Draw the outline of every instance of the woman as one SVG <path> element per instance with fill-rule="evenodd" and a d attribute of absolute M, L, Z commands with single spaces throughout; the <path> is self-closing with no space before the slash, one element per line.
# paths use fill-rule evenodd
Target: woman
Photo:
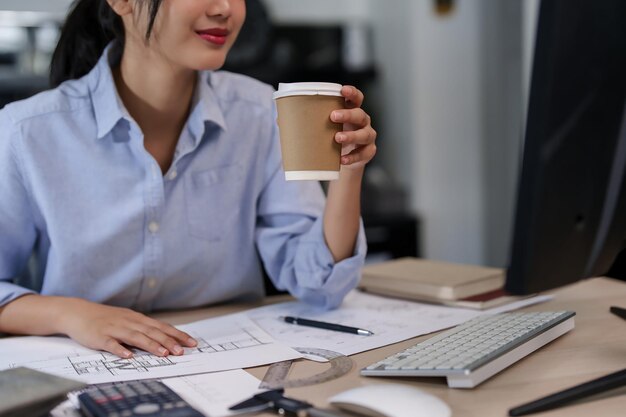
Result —
<path fill-rule="evenodd" d="M 51 79 L 56 88 L 25 101 L 12 103 L 0 113 L 0 332 L 36 335 L 64 334 L 89 347 L 125 357 L 133 356 L 127 344 L 158 355 L 183 354 L 182 347 L 196 345 L 189 335 L 137 311 L 190 307 L 263 294 L 262 271 L 264 266 L 275 285 L 312 304 L 333 308 L 356 283 L 366 248 L 359 216 L 360 184 L 365 164 L 375 155 L 375 134 L 368 115 L 359 108 L 364 96 L 354 86 L 341 89 L 349 108 L 332 112 L 331 119 L 345 125 L 335 139 L 344 146 L 340 179 L 330 183 L 326 202 L 317 182 L 284 182 L 270 87 L 243 76 L 218 71 L 244 22 L 245 0 L 79 0 L 69 15 L 52 62 Z M 20 285 L 19 276 L 33 250 L 42 266 L 42 284 L 38 292 Z"/>

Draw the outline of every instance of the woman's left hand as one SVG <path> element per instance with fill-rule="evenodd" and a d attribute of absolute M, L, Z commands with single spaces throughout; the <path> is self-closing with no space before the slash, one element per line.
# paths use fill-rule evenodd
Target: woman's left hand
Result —
<path fill-rule="evenodd" d="M 346 101 L 346 109 L 336 110 L 331 113 L 331 121 L 338 123 L 343 123 L 343 131 L 336 133 L 335 140 L 342 145 L 342 155 L 341 160 L 342 168 L 352 169 L 361 168 L 371 161 L 376 153 L 376 146 L 375 142 L 377 135 L 376 131 L 372 128 L 370 116 L 361 108 L 364 98 L 363 92 L 352 86 L 343 86 L 341 93 Z"/>

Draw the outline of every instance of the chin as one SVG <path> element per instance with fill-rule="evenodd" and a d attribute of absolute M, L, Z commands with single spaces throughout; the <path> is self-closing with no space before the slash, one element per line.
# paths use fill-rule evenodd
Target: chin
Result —
<path fill-rule="evenodd" d="M 191 63 L 190 67 L 196 70 L 202 71 L 203 70 L 218 70 L 224 65 L 226 57 L 225 56 L 219 57 L 208 57 L 205 59 L 200 59 L 196 56 L 193 60 L 190 61 Z"/>

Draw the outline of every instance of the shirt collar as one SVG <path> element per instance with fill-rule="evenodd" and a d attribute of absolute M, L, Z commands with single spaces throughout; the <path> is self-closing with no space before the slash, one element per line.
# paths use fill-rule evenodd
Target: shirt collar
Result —
<path fill-rule="evenodd" d="M 99 60 L 88 76 L 97 127 L 97 135 L 98 139 L 105 137 L 117 125 L 120 120 L 125 119 L 130 122 L 132 120 L 118 94 L 114 80 L 109 57 L 113 44 L 108 44 Z M 192 108 L 187 125 L 197 145 L 203 136 L 208 123 L 213 123 L 226 132 L 226 124 L 223 113 L 220 107 L 218 98 L 211 84 L 211 72 L 201 71 L 198 76 L 198 81 L 192 104 Z"/>
<path fill-rule="evenodd" d="M 212 72 L 202 71 L 198 73 L 198 80 L 192 104 L 192 108 L 188 122 L 188 127 L 196 143 L 197 144 L 203 136 L 208 124 L 213 124 L 225 131 L 227 130 L 225 119 L 220 104 L 218 97 L 211 84 Z"/>
<path fill-rule="evenodd" d="M 125 118 L 128 114 L 117 92 L 109 60 L 110 52 L 114 44 L 109 44 L 105 49 L 102 55 L 95 66 L 88 75 L 91 95 L 97 127 L 97 138 L 100 139 L 106 136 L 116 125 L 120 120 Z"/>

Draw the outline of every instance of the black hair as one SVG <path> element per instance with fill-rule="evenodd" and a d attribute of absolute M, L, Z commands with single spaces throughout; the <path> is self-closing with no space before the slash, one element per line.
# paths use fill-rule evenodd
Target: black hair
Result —
<path fill-rule="evenodd" d="M 124 39 L 124 28 L 122 20 L 113 10 L 106 0 L 75 0 L 63 26 L 59 40 L 53 55 L 50 67 L 50 85 L 55 87 L 67 80 L 80 78 L 89 72 L 95 65 L 106 47 L 110 42 L 115 41 L 115 46 L 112 53 L 117 54 L 111 59 L 119 60 L 123 51 Z M 149 1 L 148 14 L 149 18 L 146 34 L 146 41 L 150 38 L 162 0 L 142 0 L 141 5 Z"/>

